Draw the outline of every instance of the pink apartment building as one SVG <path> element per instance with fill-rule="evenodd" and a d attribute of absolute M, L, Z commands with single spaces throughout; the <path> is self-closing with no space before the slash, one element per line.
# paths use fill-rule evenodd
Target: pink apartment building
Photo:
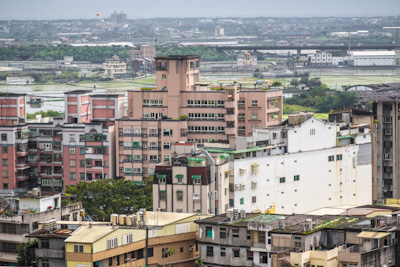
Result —
<path fill-rule="evenodd" d="M 264 127 L 279 124 L 282 120 L 282 90 L 268 90 L 244 88 L 238 89 L 235 83 L 222 85 L 216 88 L 210 88 L 208 83 L 199 82 L 200 74 L 199 70 L 200 62 L 199 56 L 169 56 L 165 57 L 156 57 L 156 70 L 157 86 L 152 90 L 128 90 L 128 119 L 116 120 L 116 126 L 118 130 L 116 159 L 119 166 L 117 170 L 117 177 L 124 177 L 129 180 L 142 181 L 142 177 L 154 173 L 155 165 L 160 162 L 169 161 L 171 143 L 182 141 L 194 141 L 200 144 L 206 141 L 227 141 L 230 136 L 251 136 L 253 127 Z"/>

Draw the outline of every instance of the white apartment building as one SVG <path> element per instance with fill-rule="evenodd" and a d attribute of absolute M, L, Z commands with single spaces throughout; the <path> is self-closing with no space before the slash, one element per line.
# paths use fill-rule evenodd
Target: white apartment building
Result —
<path fill-rule="evenodd" d="M 348 125 L 344 123 L 330 123 L 308 116 L 298 122 L 294 119 L 294 124 L 263 129 L 255 129 L 252 140 L 254 144 L 247 145 L 247 148 L 237 147 L 233 150 L 231 149 L 216 148 L 214 144 L 206 144 L 208 152 L 225 152 L 231 154 L 230 169 L 230 207 L 246 210 L 248 212 L 259 211 L 263 212 L 271 206 L 276 206 L 276 213 L 281 214 L 304 213 L 327 206 L 362 205 L 372 203 L 371 144 L 371 135 L 369 131 L 369 125 L 364 124 Z"/>
<path fill-rule="evenodd" d="M 105 71 L 104 73 L 104 77 L 113 79 L 115 76 L 116 75 L 126 74 L 127 65 L 123 62 L 120 62 L 120 60 L 118 56 L 114 55 L 111 59 L 106 59 L 104 64 L 103 62 L 103 67 Z"/>
<path fill-rule="evenodd" d="M 319 66 L 332 65 L 332 53 L 325 51 L 317 51 L 313 54 L 309 54 L 308 57 L 308 64 L 310 65 Z"/>

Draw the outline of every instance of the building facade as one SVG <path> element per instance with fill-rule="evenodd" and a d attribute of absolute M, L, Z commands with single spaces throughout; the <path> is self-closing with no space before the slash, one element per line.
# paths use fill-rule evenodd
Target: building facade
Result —
<path fill-rule="evenodd" d="M 105 60 L 105 63 L 103 63 L 103 67 L 105 71 L 104 74 L 105 77 L 108 78 L 114 79 L 116 75 L 121 75 L 126 74 L 127 66 L 125 62 L 120 62 L 120 60 L 118 56 L 114 55 L 112 58 L 108 59 Z"/>
<path fill-rule="evenodd" d="M 395 51 L 353 51 L 355 52 L 351 52 L 350 59 L 350 65 L 357 66 L 396 66 L 396 59 L 397 59 Z"/>
<path fill-rule="evenodd" d="M 150 156 L 157 156 L 157 161 L 170 160 L 170 144 L 174 142 L 187 141 L 202 143 L 211 140 L 227 141 L 229 137 L 237 135 L 251 136 L 253 127 L 264 127 L 272 125 L 276 125 L 282 121 L 282 91 L 242 88 L 238 89 L 234 83 L 230 82 L 213 90 L 206 84 L 199 82 L 199 67 L 200 61 L 198 56 L 169 56 L 156 58 L 156 72 L 157 84 L 156 88 L 143 88 L 142 90 L 128 91 L 128 119 L 116 120 L 116 127 L 118 128 L 117 159 L 120 165 L 117 171 L 117 176 L 124 176 L 125 168 L 135 168 L 136 177 L 128 178 L 141 181 L 140 173 L 144 176 L 153 172 L 156 162 L 148 162 Z M 124 159 L 131 148 L 138 151 L 134 154 L 142 155 L 141 159 L 136 161 L 133 167 L 127 167 Z"/>

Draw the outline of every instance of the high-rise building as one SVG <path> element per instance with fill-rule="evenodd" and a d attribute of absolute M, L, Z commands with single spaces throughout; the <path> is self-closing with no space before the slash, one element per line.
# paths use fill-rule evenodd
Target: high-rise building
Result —
<path fill-rule="evenodd" d="M 116 125 L 118 130 L 117 147 L 117 161 L 120 165 L 117 169 L 117 176 L 132 180 L 141 181 L 142 177 L 154 172 L 155 164 L 161 161 L 169 161 L 171 143 L 182 141 L 188 141 L 202 143 L 209 141 L 227 141 L 230 136 L 251 136 L 253 128 L 280 124 L 282 120 L 282 90 L 265 90 L 253 88 L 242 88 L 238 89 L 234 81 L 222 81 L 218 87 L 210 87 L 210 83 L 200 81 L 200 60 L 199 56 L 172 56 L 156 57 L 156 74 L 157 84 L 156 88 L 146 88 L 128 91 L 128 119 L 117 120 Z M 129 162 L 128 154 L 136 156 L 136 161 Z"/>

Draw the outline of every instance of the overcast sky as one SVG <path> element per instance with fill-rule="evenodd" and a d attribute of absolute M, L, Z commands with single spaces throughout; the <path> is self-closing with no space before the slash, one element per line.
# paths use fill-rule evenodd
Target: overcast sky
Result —
<path fill-rule="evenodd" d="M 238 16 L 242 17 L 269 16 L 279 17 L 342 16 L 377 16 L 400 15 L 400 0 L 246 0 L 150 0 L 54 0 L 0 0 L 0 20 L 13 19 L 94 19 L 99 12 L 101 18 L 108 17 L 114 10 L 126 12 L 129 19 L 160 17 L 219 17 Z"/>

